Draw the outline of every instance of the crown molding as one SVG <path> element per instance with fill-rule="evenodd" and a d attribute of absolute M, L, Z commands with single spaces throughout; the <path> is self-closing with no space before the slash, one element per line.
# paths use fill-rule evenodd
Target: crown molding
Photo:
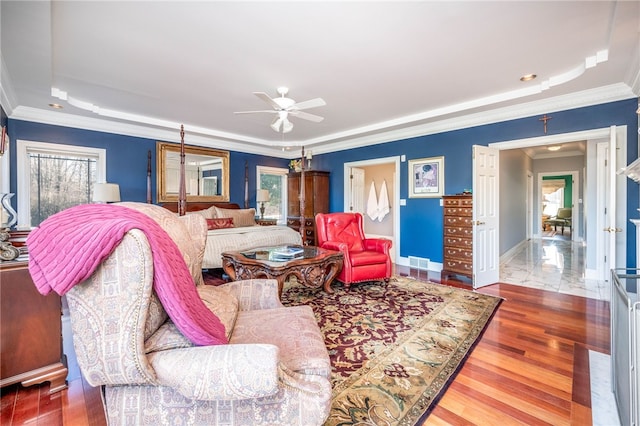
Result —
<path fill-rule="evenodd" d="M 104 119 L 75 115 L 59 111 L 47 110 L 21 106 L 15 109 L 9 118 L 13 119 L 79 129 L 109 133 L 169 142 L 180 143 L 179 124 L 174 128 L 162 128 L 118 122 Z M 243 141 L 230 140 L 202 135 L 187 129 L 188 144 L 262 155 L 273 156 L 273 148 L 257 145 L 250 145 Z"/>
<path fill-rule="evenodd" d="M 15 94 L 12 88 L 11 80 L 4 60 L 0 51 L 0 103 L 8 116 L 12 114 L 14 108 L 13 107 L 15 104 Z"/>
<path fill-rule="evenodd" d="M 628 85 L 621 83 L 610 85 L 562 96 L 504 107 L 416 126 L 375 134 L 343 141 L 325 144 L 320 147 L 314 147 L 314 152 L 321 153 L 351 149 L 369 145 L 389 142 L 484 125 L 529 117 L 542 114 L 573 109 L 629 99 L 636 97 Z"/>
<path fill-rule="evenodd" d="M 294 148 L 303 146 L 313 149 L 314 154 L 334 152 L 428 135 L 528 117 L 548 113 L 618 101 L 638 97 L 627 84 L 619 83 L 611 85 L 547 99 L 514 105 L 432 122 L 425 124 L 404 127 L 388 131 L 376 130 L 375 126 L 365 127 L 341 133 L 288 144 Z M 169 122 L 157 121 L 155 126 L 125 123 L 125 122 L 76 115 L 58 111 L 52 111 L 27 107 L 17 107 L 8 115 L 13 119 L 137 137 L 179 143 L 179 124 Z M 187 124 L 189 144 L 287 159 L 296 158 L 298 152 L 281 146 L 274 146 L 272 142 L 198 127 L 191 128 Z M 452 113 L 446 107 L 441 114 Z M 437 117 L 437 113 L 433 112 L 432 116 Z M 356 135 L 369 132 L 363 136 Z"/>

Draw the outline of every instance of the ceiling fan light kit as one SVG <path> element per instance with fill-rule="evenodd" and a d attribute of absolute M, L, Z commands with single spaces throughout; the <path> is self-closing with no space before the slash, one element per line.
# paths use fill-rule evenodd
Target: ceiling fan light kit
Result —
<path fill-rule="evenodd" d="M 254 92 L 255 95 L 271 106 L 274 110 L 246 111 L 235 112 L 235 114 L 260 113 L 277 113 L 278 115 L 275 120 L 271 123 L 270 127 L 276 132 L 289 133 L 293 128 L 293 123 L 288 119 L 290 115 L 310 121 L 315 122 L 320 122 L 325 118 L 320 116 L 308 113 L 301 110 L 327 105 L 323 98 L 316 98 L 298 103 L 294 100 L 286 96 L 288 93 L 288 88 L 284 87 L 280 87 L 276 89 L 280 97 L 272 98 L 267 94 L 263 92 Z"/>
<path fill-rule="evenodd" d="M 278 117 L 274 120 L 270 126 L 275 132 L 280 132 L 280 128 L 282 125 L 282 133 L 286 133 L 290 132 L 293 128 L 293 124 L 289 121 L 287 117 L 288 115 L 286 111 L 278 111 Z"/>

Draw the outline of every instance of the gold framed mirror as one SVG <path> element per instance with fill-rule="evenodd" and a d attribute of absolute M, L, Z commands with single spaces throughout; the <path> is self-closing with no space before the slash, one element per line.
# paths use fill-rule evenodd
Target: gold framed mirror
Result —
<path fill-rule="evenodd" d="M 185 182 L 187 197 L 187 202 L 229 202 L 229 152 L 210 148 L 185 145 Z M 179 193 L 180 171 L 180 145 L 175 143 L 157 142 L 157 199 L 158 203 L 167 202 L 177 202 Z"/>

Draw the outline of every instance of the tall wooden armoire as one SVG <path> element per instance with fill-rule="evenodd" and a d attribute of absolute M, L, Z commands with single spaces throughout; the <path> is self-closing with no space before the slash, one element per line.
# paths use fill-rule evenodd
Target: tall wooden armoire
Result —
<path fill-rule="evenodd" d="M 301 172 L 290 172 L 288 176 L 288 202 L 287 225 L 295 230 L 299 232 L 301 223 L 304 219 L 305 233 L 305 237 L 302 242 L 306 245 L 316 245 L 315 215 L 318 213 L 329 213 L 329 172 L 323 171 L 310 170 L 304 172 L 305 188 L 305 211 L 301 215 L 300 208 L 300 192 L 301 188 L 300 183 Z"/>

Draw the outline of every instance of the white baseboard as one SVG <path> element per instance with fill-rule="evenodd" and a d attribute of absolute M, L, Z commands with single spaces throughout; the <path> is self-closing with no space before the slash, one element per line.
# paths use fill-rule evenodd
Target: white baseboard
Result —
<path fill-rule="evenodd" d="M 428 271 L 437 272 L 441 272 L 443 267 L 443 263 L 435 262 L 429 259 L 428 267 Z M 406 266 L 409 267 L 410 265 L 409 258 L 407 257 L 399 257 L 398 260 L 397 264 L 402 266 Z"/>
<path fill-rule="evenodd" d="M 508 250 L 500 256 L 500 258 L 499 262 L 502 263 L 508 262 L 516 254 L 525 246 L 528 244 L 528 240 L 525 239 Z"/>

